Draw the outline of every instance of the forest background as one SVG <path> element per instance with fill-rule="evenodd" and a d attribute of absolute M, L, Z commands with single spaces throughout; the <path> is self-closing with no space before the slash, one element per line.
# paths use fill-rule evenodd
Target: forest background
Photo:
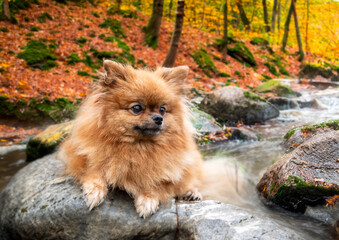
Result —
<path fill-rule="evenodd" d="M 172 34 L 180 32 L 176 48 L 175 65 L 188 65 L 191 69 L 187 83 L 199 91 L 209 91 L 227 85 L 233 85 L 249 89 L 253 89 L 262 83 L 273 78 L 297 78 L 300 70 L 309 64 L 338 72 L 339 46 L 338 27 L 339 11 L 339 2 L 335 0 L 322 1 L 318 0 L 200 0 L 164 0 L 128 0 L 102 1 L 88 0 L 0 0 L 1 11 L 0 32 L 0 108 L 2 116 L 24 119 L 34 119 L 43 116 L 58 121 L 72 117 L 77 106 L 87 94 L 93 82 L 97 81 L 103 59 L 111 59 L 138 67 L 148 67 L 153 69 L 164 64 L 166 57 L 173 47 Z M 150 41 L 147 28 L 155 17 L 162 15 L 159 35 L 155 42 Z M 12 131 L 6 125 L 2 125 L 2 131 Z M 183 24 L 182 29 L 177 29 L 181 17 Z M 287 32 L 286 47 L 283 46 L 283 39 Z"/>

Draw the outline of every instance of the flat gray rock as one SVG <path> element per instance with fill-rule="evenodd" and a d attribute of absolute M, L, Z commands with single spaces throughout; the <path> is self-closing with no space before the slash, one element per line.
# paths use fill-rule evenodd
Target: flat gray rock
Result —
<path fill-rule="evenodd" d="M 179 226 L 179 240 L 194 239 L 222 240 L 226 239 L 230 240 L 251 239 L 263 239 L 267 240 L 278 239 L 304 239 L 304 238 L 280 225 L 271 219 L 254 216 L 245 210 L 228 204 L 224 204 L 213 201 L 204 201 L 196 204 L 189 203 L 179 204 L 178 206 Z"/>
<path fill-rule="evenodd" d="M 83 199 L 80 187 L 70 178 L 62 175 L 63 163 L 56 159 L 56 155 L 52 154 L 33 162 L 18 172 L 0 194 L 0 227 L 1 239 L 126 239 L 234 239 L 303 239 L 299 234 L 267 217 L 255 216 L 247 210 L 234 206 L 213 201 L 205 201 L 197 203 L 177 202 L 173 200 L 166 205 L 162 205 L 157 213 L 146 219 L 139 218 L 135 210 L 132 199 L 124 191 L 117 191 L 111 192 L 103 204 L 89 212 Z"/>

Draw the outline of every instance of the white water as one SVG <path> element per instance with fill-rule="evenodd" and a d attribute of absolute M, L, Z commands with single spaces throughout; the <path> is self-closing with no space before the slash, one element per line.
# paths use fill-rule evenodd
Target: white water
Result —
<path fill-rule="evenodd" d="M 252 126 L 250 129 L 258 133 L 262 136 L 261 140 L 249 142 L 239 141 L 211 146 L 202 150 L 205 159 L 208 160 L 224 157 L 225 161 L 230 161 L 245 170 L 246 175 L 252 184 L 246 200 L 247 204 L 246 208 L 254 214 L 274 219 L 280 224 L 298 232 L 306 239 L 332 239 L 334 232 L 332 228 L 323 224 L 320 222 L 300 214 L 291 213 L 274 206 L 268 207 L 260 200 L 255 188 L 256 183 L 258 183 L 267 168 L 284 154 L 283 141 L 283 137 L 287 131 L 293 128 L 319 123 L 330 120 L 339 120 L 339 89 L 330 89 L 321 91 L 316 90 L 310 91 L 310 90 L 301 92 L 302 96 L 297 99 L 305 101 L 310 101 L 316 98 L 322 109 L 307 108 L 284 110 L 280 111 L 279 117 L 269 121 L 263 125 Z M 234 199 L 232 204 L 244 206 L 242 201 Z"/>

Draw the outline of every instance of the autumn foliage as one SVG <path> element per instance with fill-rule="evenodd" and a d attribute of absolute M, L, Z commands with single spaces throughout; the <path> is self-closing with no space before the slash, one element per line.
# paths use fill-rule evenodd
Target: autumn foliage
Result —
<path fill-rule="evenodd" d="M 39 5 L 33 3 L 28 10 L 21 10 L 15 16 L 19 24 L 13 24 L 4 21 L 0 22 L 0 60 L 1 78 L 0 95 L 8 97 L 10 101 L 15 101 L 34 98 L 39 99 L 47 98 L 51 100 L 64 97 L 72 101 L 84 98 L 97 75 L 97 71 L 101 68 L 102 59 L 111 58 L 127 62 L 133 62 L 134 66 L 155 68 L 162 65 L 167 53 L 173 28 L 174 13 L 169 11 L 168 1 L 164 2 L 164 15 L 165 19 L 162 23 L 158 46 L 155 50 L 145 45 L 144 34 L 141 29 L 148 24 L 152 1 L 142 1 L 142 6 L 138 8 L 123 1 L 119 12 L 115 14 L 107 10 L 113 7 L 116 1 L 104 1 L 94 6 L 87 1 L 80 5 L 69 1 L 67 5 L 53 1 L 41 0 Z M 296 76 L 301 64 L 293 54 L 281 52 L 278 44 L 279 34 L 262 33 L 263 20 L 256 14 L 248 12 L 249 17 L 253 14 L 251 32 L 245 31 L 240 27 L 232 24 L 229 31 L 233 38 L 246 46 L 253 55 L 257 66 L 249 66 L 228 55 L 226 63 L 220 60 L 222 56 L 215 46 L 215 38 L 221 38 L 222 11 L 216 6 L 221 5 L 223 1 L 186 1 L 184 26 L 175 65 L 188 65 L 191 69 L 188 80 L 189 85 L 209 91 L 225 84 L 238 85 L 244 88 L 257 87 L 264 79 L 288 76 L 284 74 L 274 74 L 266 64 L 278 56 L 282 66 L 292 78 Z M 336 30 L 325 24 L 328 28 L 322 28 L 321 36 L 328 30 L 326 37 L 327 42 L 317 46 L 312 45 L 316 35 L 320 34 L 317 28 L 309 33 L 310 42 L 308 46 L 311 51 L 333 59 L 337 49 L 336 41 L 331 41 L 335 36 Z M 42 64 L 26 61 L 24 55 L 32 41 L 39 41 L 45 48 L 46 59 Z M 192 57 L 195 51 L 200 48 L 204 49 L 214 63 L 216 71 L 208 76 Z M 320 13 L 318 25 L 336 17 L 330 7 L 338 5 L 330 1 L 323 10 L 332 14 L 326 17 Z M 254 36 L 260 36 L 269 39 L 270 51 L 250 42 Z M 237 9 L 232 1 L 229 5 L 230 22 L 234 22 Z M 290 45 L 287 49 L 290 53 L 296 52 L 294 38 L 292 33 Z M 312 1 L 311 12 L 316 13 L 321 6 L 317 1 Z M 301 16 L 301 22 L 305 21 L 302 5 L 298 3 L 298 10 Z M 250 6 L 250 1 L 243 1 L 246 8 L 254 11 L 255 6 Z M 234 48 L 239 43 L 229 43 L 230 48 Z M 173 1 L 172 12 L 175 8 L 175 1 Z M 282 9 L 282 17 L 286 10 Z M 313 15 L 309 21 L 315 20 Z M 322 57 L 312 54 L 317 58 Z"/>

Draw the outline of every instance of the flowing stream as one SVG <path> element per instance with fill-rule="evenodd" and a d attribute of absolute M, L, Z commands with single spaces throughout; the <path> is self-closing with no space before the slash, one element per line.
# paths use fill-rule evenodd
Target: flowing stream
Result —
<path fill-rule="evenodd" d="M 258 182 L 268 167 L 282 156 L 284 152 L 283 144 L 283 137 L 288 130 L 300 126 L 318 123 L 330 120 L 339 119 L 339 89 L 328 89 L 326 90 L 301 90 L 302 96 L 298 98 L 304 101 L 309 101 L 316 98 L 317 104 L 317 108 L 306 108 L 285 110 L 281 111 L 279 117 L 269 121 L 264 125 L 256 125 L 251 127 L 252 130 L 260 134 L 262 137 L 260 141 L 235 141 L 202 147 L 202 153 L 206 160 L 217 158 L 232 159 L 237 165 L 242 166 L 245 170 L 246 174 L 253 186 L 246 199 L 249 204 L 245 206 L 252 214 L 273 219 L 283 226 L 285 226 L 299 233 L 306 239 L 329 239 L 333 238 L 334 231 L 331 227 L 303 215 L 285 211 L 275 206 L 267 206 L 260 200 L 258 195 L 255 190 L 255 186 Z M 14 175 L 18 170 L 26 165 L 24 145 L 18 147 L 13 146 L 13 151 L 8 151 L 0 150 L 0 192 L 7 183 L 12 175 Z M 238 203 L 234 202 L 235 206 Z"/>

